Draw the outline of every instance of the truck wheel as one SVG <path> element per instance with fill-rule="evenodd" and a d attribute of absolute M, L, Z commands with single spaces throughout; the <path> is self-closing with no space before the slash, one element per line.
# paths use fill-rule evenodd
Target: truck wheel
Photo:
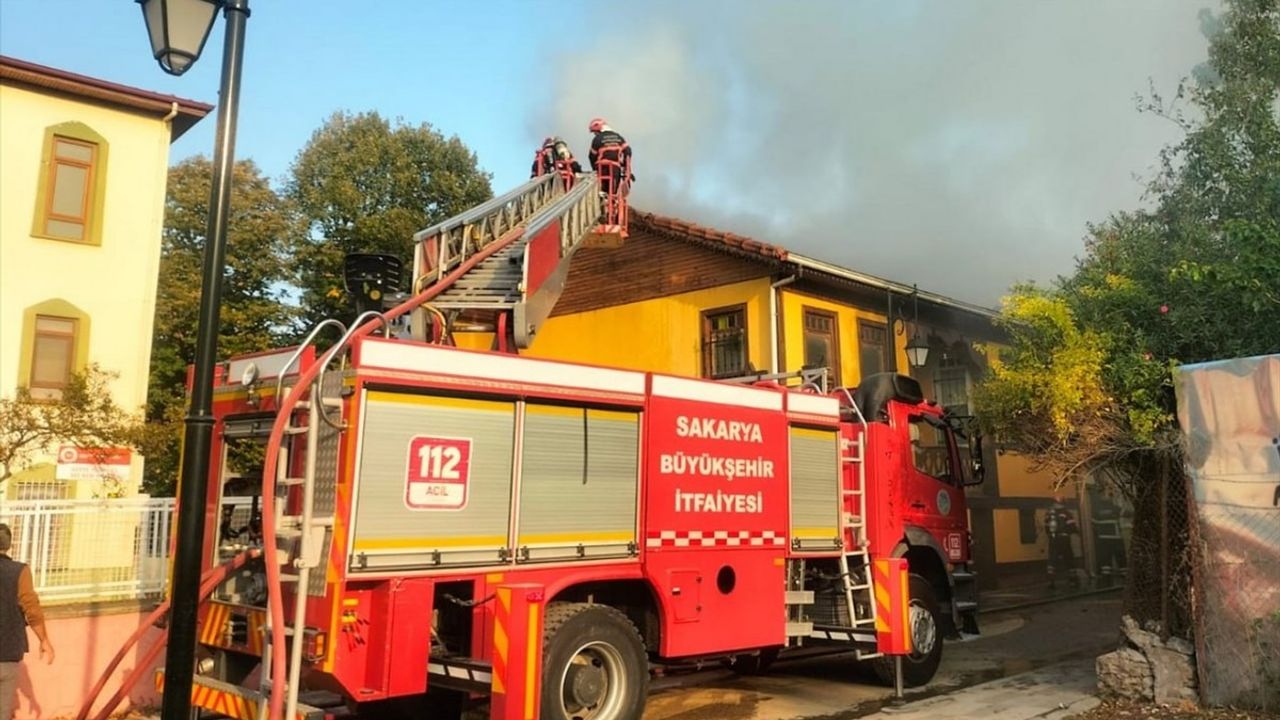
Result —
<path fill-rule="evenodd" d="M 640 720 L 646 704 L 649 676 L 647 655 L 641 637 L 633 624 L 623 613 L 609 606 L 580 603 L 553 603 L 547 606 L 544 625 L 543 676 L 541 694 L 541 718 L 548 720 Z"/>
<path fill-rule="evenodd" d="M 908 620 L 912 641 L 912 653 L 903 657 L 903 682 L 906 687 L 917 687 L 925 685 L 933 678 L 941 662 L 942 650 L 942 618 L 933 588 L 922 576 L 911 574 L 909 578 L 909 595 Z M 887 656 L 876 659 L 874 666 L 875 671 L 880 681 L 890 686 L 894 685 L 895 673 L 893 657 Z"/>
<path fill-rule="evenodd" d="M 735 673 L 748 676 L 765 674 L 779 655 L 779 648 L 774 647 L 762 649 L 755 653 L 745 653 L 732 656 L 725 661 L 726 666 Z"/>

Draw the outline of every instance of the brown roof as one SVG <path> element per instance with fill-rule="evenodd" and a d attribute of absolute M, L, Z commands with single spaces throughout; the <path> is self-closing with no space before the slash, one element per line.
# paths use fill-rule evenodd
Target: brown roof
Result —
<path fill-rule="evenodd" d="M 850 284 L 882 290 L 901 296 L 913 296 L 924 302 L 946 307 L 989 318 L 998 315 L 996 310 L 924 290 L 919 290 L 914 286 L 843 267 L 793 252 L 783 247 L 679 219 L 636 210 L 632 207 L 630 219 L 636 229 L 654 232 L 679 240 L 696 243 L 759 260 L 784 263 L 794 268 L 796 272 L 824 278 L 838 284 Z"/>
<path fill-rule="evenodd" d="M 701 241 L 706 243 L 761 256 L 768 259 L 786 261 L 790 252 L 782 247 L 766 243 L 747 237 L 674 218 L 636 210 L 632 210 L 631 220 L 640 226 L 657 232 L 675 235 L 681 239 Z"/>
<path fill-rule="evenodd" d="M 140 89 L 0 55 L 0 81 L 37 88 L 161 118 L 168 116 L 175 109 L 177 114 L 172 118 L 172 141 L 178 138 L 213 109 L 213 105 L 179 97 Z"/>

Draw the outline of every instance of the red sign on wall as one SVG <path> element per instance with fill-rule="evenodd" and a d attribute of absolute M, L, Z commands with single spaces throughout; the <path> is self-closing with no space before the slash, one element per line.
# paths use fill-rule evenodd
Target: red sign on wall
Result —
<path fill-rule="evenodd" d="M 467 504 L 472 441 L 468 438 L 456 438 L 419 435 L 412 438 L 409 445 L 406 474 L 405 504 L 408 508 L 418 510 L 460 510 Z"/>

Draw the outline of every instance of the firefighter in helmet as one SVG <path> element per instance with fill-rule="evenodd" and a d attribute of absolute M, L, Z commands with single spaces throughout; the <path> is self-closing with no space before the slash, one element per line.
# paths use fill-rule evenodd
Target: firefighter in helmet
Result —
<path fill-rule="evenodd" d="M 566 191 L 572 188 L 577 176 L 583 172 L 581 164 L 575 157 L 564 140 L 558 137 L 553 140 L 552 162 L 553 168 L 562 178 Z"/>
<path fill-rule="evenodd" d="M 531 173 L 530 178 L 539 177 L 552 171 L 554 167 L 554 147 L 556 138 L 548 136 L 544 140 L 542 144 L 536 152 L 531 168 Z"/>
<path fill-rule="evenodd" d="M 631 169 L 632 151 L 623 136 L 611 128 L 603 118 L 594 118 L 589 125 L 589 129 L 593 136 L 589 157 L 589 162 L 593 171 L 597 172 L 600 178 L 602 192 L 611 195 L 617 192 L 626 193 L 630 183 L 635 179 Z"/>

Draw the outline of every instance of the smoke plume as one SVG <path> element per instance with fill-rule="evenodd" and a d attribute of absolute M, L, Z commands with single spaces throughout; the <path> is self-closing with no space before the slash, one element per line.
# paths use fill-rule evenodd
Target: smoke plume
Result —
<path fill-rule="evenodd" d="M 1206 55 L 1196 16 L 1205 1 L 1132 0 L 1122 3 L 1082 2 L 756 2 L 652 0 L 645 3 L 594 6 L 588 26 L 603 30 L 554 59 L 554 102 L 530 122 L 530 134 L 583 138 L 588 118 L 601 115 L 628 138 L 636 155 L 635 206 L 781 244 L 801 253 L 977 302 L 992 303 L 1015 281 L 1043 281 L 1070 271 L 1088 223 L 1139 204 L 1160 147 L 1178 137 L 1174 124 L 1136 111 L 1134 98 L 1152 83 L 1168 91 Z"/>

